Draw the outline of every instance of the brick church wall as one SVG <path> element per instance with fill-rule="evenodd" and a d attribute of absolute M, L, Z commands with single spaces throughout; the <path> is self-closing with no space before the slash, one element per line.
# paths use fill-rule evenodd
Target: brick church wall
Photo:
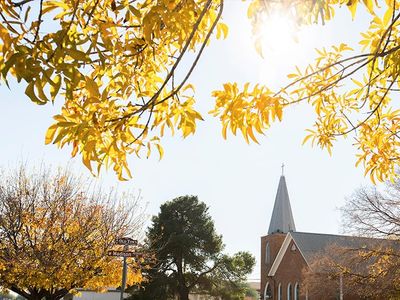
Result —
<path fill-rule="evenodd" d="M 296 283 L 301 286 L 302 280 L 302 271 L 307 265 L 301 253 L 293 241 L 291 241 L 283 257 L 282 261 L 277 270 L 273 279 L 271 279 L 271 283 L 275 286 L 274 293 L 274 299 L 278 299 L 278 286 L 280 282 L 282 289 L 282 300 L 287 300 L 287 292 L 289 282 L 292 288 L 291 300 L 295 299 L 294 296 Z M 305 296 L 300 295 L 299 300 L 305 300 Z"/>
<path fill-rule="evenodd" d="M 275 234 L 265 236 L 261 237 L 261 279 L 260 292 L 263 296 L 264 292 L 268 273 L 277 255 L 286 236 L 286 234 L 275 233 Z M 270 263 L 266 265 L 266 245 L 269 241 L 270 249 Z"/>
<path fill-rule="evenodd" d="M 261 237 L 261 287 L 260 291 L 261 295 L 260 299 L 264 299 L 264 292 L 267 282 L 270 284 L 273 295 L 272 300 L 278 300 L 278 287 L 280 282 L 282 289 L 282 300 L 287 300 L 287 294 L 288 284 L 291 283 L 292 289 L 291 300 L 294 300 L 295 284 L 298 283 L 301 288 L 302 282 L 302 270 L 308 266 L 300 251 L 292 239 L 273 278 L 268 277 L 268 273 L 275 259 L 286 236 L 286 234 L 273 234 L 271 235 Z M 267 241 L 270 245 L 270 254 L 271 252 L 270 264 L 266 264 L 265 259 Z M 314 297 L 308 300 L 334 300 L 338 299 L 337 296 L 333 297 L 325 296 L 318 299 Z M 344 300 L 360 300 L 360 297 L 346 294 L 345 290 Z M 301 292 L 298 300 L 306 300 L 306 296 L 301 294 Z"/>

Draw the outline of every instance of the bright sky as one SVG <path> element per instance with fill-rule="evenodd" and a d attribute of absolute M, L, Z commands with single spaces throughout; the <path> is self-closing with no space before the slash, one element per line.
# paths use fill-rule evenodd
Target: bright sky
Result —
<path fill-rule="evenodd" d="M 119 190 L 140 190 L 149 215 L 157 214 L 160 204 L 175 197 L 188 194 L 196 195 L 210 207 L 210 213 L 215 221 L 217 232 L 223 235 L 227 253 L 232 253 L 243 250 L 250 251 L 259 261 L 260 251 L 260 237 L 267 233 L 282 164 L 285 163 L 285 174 L 297 231 L 329 233 L 341 233 L 340 214 L 337 209 L 344 203 L 344 198 L 351 195 L 352 191 L 366 181 L 363 176 L 363 170 L 354 168 L 355 159 L 351 138 L 337 143 L 331 158 L 327 153 L 308 145 L 300 146 L 305 134 L 304 129 L 312 123 L 310 111 L 304 106 L 293 107 L 284 116 L 283 122 L 275 125 L 263 136 L 259 138 L 261 145 L 247 145 L 241 137 L 230 136 L 226 142 L 221 135 L 221 127 L 219 122 L 206 114 L 213 106 L 211 91 L 222 87 L 223 82 L 261 82 L 277 88 L 287 82 L 285 74 L 290 73 L 295 63 L 305 64 L 314 57 L 316 47 L 327 46 L 342 41 L 350 43 L 359 37 L 358 32 L 368 25 L 361 17 L 361 22 L 353 22 L 345 7 L 336 20 L 324 26 L 314 26 L 298 33 L 298 43 L 289 40 L 289 44 L 281 40 L 281 35 L 272 32 L 272 40 L 263 59 L 257 55 L 252 42 L 250 25 L 246 16 L 247 2 L 226 0 L 224 18 L 230 29 L 227 40 L 213 42 L 205 52 L 192 78 L 195 85 L 198 105 L 206 120 L 198 125 L 197 134 L 184 140 L 178 136 L 164 139 L 165 156 L 161 162 L 155 157 L 139 160 L 133 158 L 129 161 L 135 178 L 126 183 L 119 183 L 111 170 L 100 178 L 106 186 L 118 186 Z M 53 146 L 44 146 L 44 135 L 47 128 L 52 122 L 51 115 L 58 112 L 53 106 L 40 107 L 31 103 L 23 93 L 25 86 L 13 84 L 11 91 L 0 85 L 0 108 L 2 115 L 0 120 L 1 154 L 0 164 L 4 167 L 13 166 L 22 159 L 32 165 L 38 164 L 42 161 L 57 166 L 72 162 L 76 172 L 89 173 L 80 163 L 80 159 L 70 159 L 70 149 L 60 150 Z M 260 267 L 258 262 L 250 279 L 260 279 Z"/>

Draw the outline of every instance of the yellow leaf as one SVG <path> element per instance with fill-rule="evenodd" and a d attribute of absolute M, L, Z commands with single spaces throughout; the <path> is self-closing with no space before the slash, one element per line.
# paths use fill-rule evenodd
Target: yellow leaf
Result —
<path fill-rule="evenodd" d="M 228 27 L 227 25 L 223 23 L 219 23 L 218 25 L 217 32 L 217 39 L 221 38 L 220 37 L 220 32 L 224 33 L 223 34 L 223 37 L 225 40 L 228 34 Z"/>
<path fill-rule="evenodd" d="M 157 149 L 159 153 L 159 159 L 161 160 L 163 158 L 164 152 L 163 148 L 160 144 L 156 144 Z"/>
<path fill-rule="evenodd" d="M 74 141 L 73 145 L 73 149 L 71 155 L 73 157 L 75 157 L 77 153 L 79 148 L 78 146 L 78 142 L 76 141 Z"/>
<path fill-rule="evenodd" d="M 353 21 L 354 19 L 357 7 L 358 1 L 359 0 L 349 0 L 347 3 L 348 8 L 350 11 L 352 15 Z"/>
<path fill-rule="evenodd" d="M 255 44 L 255 48 L 258 54 L 263 58 L 264 58 L 263 55 L 262 46 L 262 42 L 260 38 L 258 38 L 257 40 L 256 38 Z"/>
<path fill-rule="evenodd" d="M 52 100 L 54 100 L 61 86 L 61 76 L 58 74 L 53 78 L 52 83 L 50 80 L 50 93 Z"/>
<path fill-rule="evenodd" d="M 89 92 L 90 96 L 95 98 L 99 98 L 100 96 L 98 85 L 96 83 L 92 78 L 86 76 L 85 78 L 86 84 L 86 88 Z"/>
<path fill-rule="evenodd" d="M 304 139 L 303 138 L 302 145 L 303 145 L 311 138 L 315 135 L 312 134 L 307 135 Z"/>
<path fill-rule="evenodd" d="M 226 140 L 227 131 L 228 123 L 229 122 L 225 122 L 223 123 L 222 134 L 224 139 Z"/>
<path fill-rule="evenodd" d="M 374 7 L 373 0 L 363 0 L 364 3 L 367 8 L 372 15 L 374 12 Z"/>
<path fill-rule="evenodd" d="M 49 144 L 51 143 L 53 139 L 55 134 L 58 127 L 57 124 L 54 124 L 50 126 L 47 130 L 45 136 L 45 144 Z"/>
<path fill-rule="evenodd" d="M 383 18 L 383 22 L 385 26 L 388 26 L 391 21 L 391 20 L 393 16 L 393 11 L 392 7 L 389 7 L 386 11 Z"/>
<path fill-rule="evenodd" d="M 37 104 L 42 105 L 46 104 L 46 101 L 43 101 L 36 96 L 34 89 L 35 82 L 33 81 L 31 81 L 28 85 L 25 91 L 25 93 L 31 100 Z"/>
<path fill-rule="evenodd" d="M 82 155 L 82 161 L 85 166 L 92 172 L 92 168 L 91 164 L 90 159 L 87 152 L 83 152 Z"/>
<path fill-rule="evenodd" d="M 251 139 L 258 144 L 259 144 L 259 143 L 255 136 L 254 135 L 253 131 L 251 127 L 248 127 L 247 130 L 247 132 Z"/>
<path fill-rule="evenodd" d="M 65 50 L 66 54 L 73 58 L 75 60 L 81 61 L 85 61 L 88 60 L 88 56 L 83 52 L 79 50 L 71 48 L 72 49 L 67 49 Z"/>

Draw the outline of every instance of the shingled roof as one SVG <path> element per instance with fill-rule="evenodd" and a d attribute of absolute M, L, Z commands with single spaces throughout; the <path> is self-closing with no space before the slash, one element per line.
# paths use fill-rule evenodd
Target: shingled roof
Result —
<path fill-rule="evenodd" d="M 315 233 L 297 232 L 289 232 L 286 237 L 272 265 L 268 275 L 270 276 L 274 276 L 276 271 L 280 264 L 286 251 L 292 240 L 294 241 L 305 260 L 308 265 L 315 256 L 322 253 L 330 246 L 337 246 L 341 248 L 356 249 L 360 249 L 364 248 L 369 249 L 379 249 L 380 246 L 387 246 L 394 249 L 400 249 L 400 241 L 396 240 L 383 239 L 362 237 L 339 235 Z"/>
<path fill-rule="evenodd" d="M 292 232 L 291 235 L 293 239 L 302 253 L 306 261 L 308 262 L 317 254 L 324 250 L 329 246 L 334 245 L 343 248 L 353 248 L 357 249 L 364 248 L 370 248 L 373 246 L 378 246 L 382 244 L 390 244 L 390 246 L 396 245 L 394 244 L 399 242 L 385 239 L 381 239 L 362 237 L 340 235 L 326 234 L 316 233 L 296 232 Z"/>

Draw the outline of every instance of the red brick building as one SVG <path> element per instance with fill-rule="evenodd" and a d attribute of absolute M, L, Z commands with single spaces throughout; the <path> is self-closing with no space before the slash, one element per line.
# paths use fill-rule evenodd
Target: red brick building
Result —
<path fill-rule="evenodd" d="M 365 245 L 379 240 L 358 237 L 312 233 L 297 232 L 292 213 L 285 177 L 281 175 L 269 227 L 268 235 L 261 237 L 261 276 L 260 299 L 289 300 L 309 300 L 307 293 L 301 295 L 300 290 L 302 283 L 302 272 L 304 268 L 308 268 L 313 257 L 317 254 L 322 252 L 329 246 L 334 244 L 343 247 L 365 247 Z M 332 297 L 327 295 L 323 299 L 353 300 L 361 298 L 344 294 L 345 288 L 341 279 L 338 285 L 337 295 Z"/>

